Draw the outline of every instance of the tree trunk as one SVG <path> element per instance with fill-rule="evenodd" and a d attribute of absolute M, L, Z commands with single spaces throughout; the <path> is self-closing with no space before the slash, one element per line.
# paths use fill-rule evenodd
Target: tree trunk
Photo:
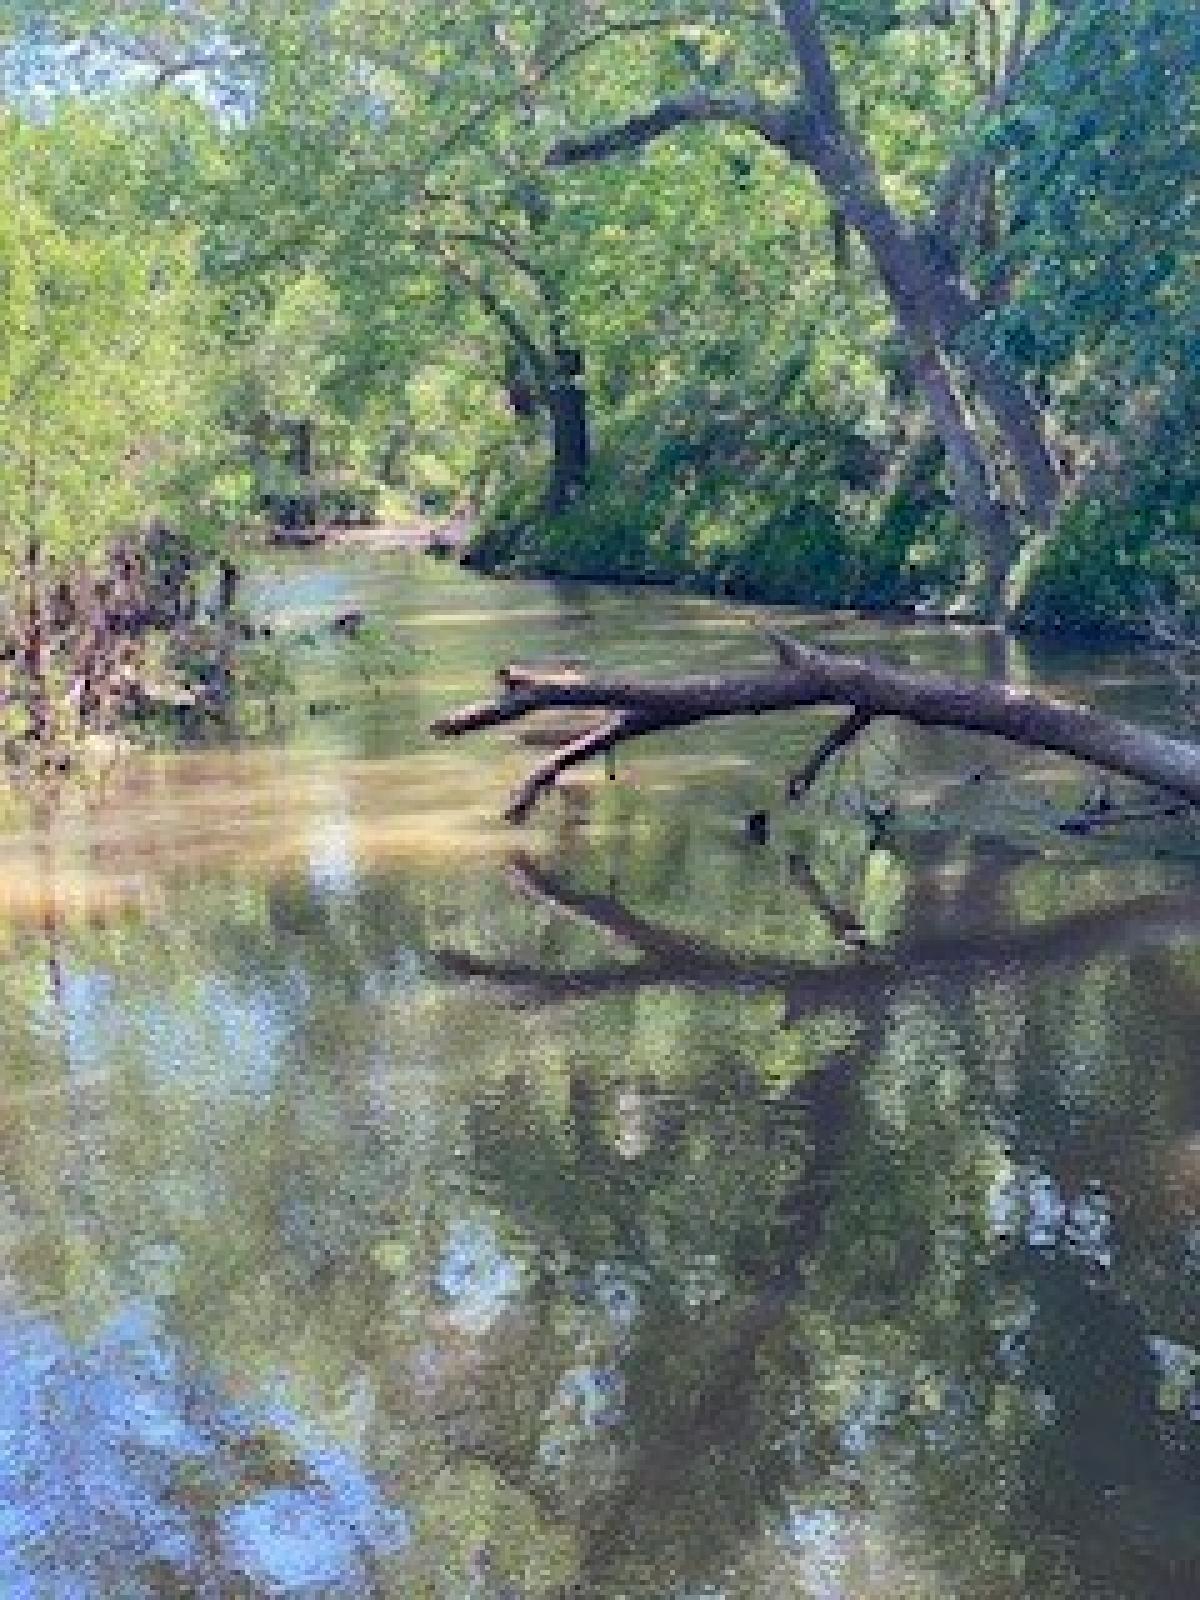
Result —
<path fill-rule="evenodd" d="M 585 486 L 590 463 L 590 448 L 586 392 L 581 381 L 583 362 L 581 353 L 575 348 L 560 345 L 555 351 L 554 370 L 549 398 L 553 435 L 553 467 L 551 487 L 551 509 L 557 513 L 563 511 L 578 498 Z"/>
<path fill-rule="evenodd" d="M 772 671 L 645 680 L 510 668 L 502 675 L 504 690 L 499 697 L 448 716 L 434 725 L 434 732 L 449 737 L 512 722 L 542 709 L 590 709 L 605 713 L 604 720 L 545 758 L 518 789 L 507 812 L 510 820 L 521 821 L 562 772 L 631 739 L 716 718 L 826 705 L 850 708 L 860 721 L 892 716 L 919 724 L 994 735 L 1024 746 L 1059 753 L 1160 789 L 1193 805 L 1200 805 L 1200 745 L 1026 690 L 932 672 L 903 671 L 875 661 L 826 653 L 772 634 L 784 665 Z"/>
<path fill-rule="evenodd" d="M 967 409 L 937 353 L 929 346 L 914 355 L 914 377 L 936 431 L 943 444 L 956 506 L 970 530 L 976 535 L 983 563 L 982 611 L 987 622 L 1004 622 L 1007 609 L 1006 593 L 1008 576 L 1018 546 L 1005 505 L 992 492 L 985 452 Z"/>
<path fill-rule="evenodd" d="M 962 288 L 952 263 L 958 252 L 915 230 L 891 208 L 870 152 L 847 125 L 817 0 L 780 0 L 781 18 L 805 89 L 804 108 L 793 123 L 792 155 L 809 166 L 830 200 L 860 234 L 877 269 L 899 328 L 910 341 L 931 346 L 944 370 L 956 358 L 969 370 L 979 397 L 993 417 L 1018 476 L 1026 510 L 1039 529 L 1049 526 L 1058 497 L 1058 475 L 1044 442 L 1040 415 L 1019 386 L 987 357 L 974 357 L 961 338 L 980 310 Z M 992 494 L 979 492 L 980 467 L 987 482 L 987 460 L 973 429 L 969 443 L 964 437 L 962 406 L 953 404 L 938 379 L 923 388 L 952 465 L 956 496 L 983 548 L 990 606 L 1004 587 L 997 570 L 1004 554 L 1010 562 L 1017 552 L 1008 515 L 991 507 Z M 996 14 L 989 13 L 992 74 L 999 73 L 1000 46 Z"/>
<path fill-rule="evenodd" d="M 536 416 L 538 408 L 537 379 L 531 372 L 527 362 L 520 351 L 514 347 L 506 351 L 504 365 L 504 383 L 511 409 L 515 417 L 524 421 L 530 421 Z"/>
<path fill-rule="evenodd" d="M 640 147 L 682 126 L 725 122 L 754 132 L 812 171 L 835 215 L 860 236 L 877 271 L 898 329 L 917 355 L 926 352 L 923 391 L 950 461 L 956 502 L 984 552 L 989 608 L 999 614 L 1007 566 L 1017 551 L 1010 508 L 997 503 L 986 451 L 949 374 L 958 365 L 971 380 L 974 398 L 986 408 L 1018 478 L 1025 512 L 1039 529 L 1049 529 L 1059 500 L 1059 471 L 1045 443 L 1042 412 L 1000 362 L 972 351 L 966 335 L 983 311 L 964 289 L 958 277 L 957 207 L 924 229 L 916 229 L 891 206 L 870 152 L 846 121 L 818 0 L 777 0 L 777 8 L 795 63 L 802 91 L 786 106 L 755 95 L 713 93 L 701 87 L 662 98 L 652 109 L 588 136 L 563 140 L 548 155 L 553 167 L 595 160 Z M 1009 78 L 1026 44 L 1031 8 L 1022 1 L 1014 28 L 1005 75 Z"/>
<path fill-rule="evenodd" d="M 955 286 L 943 283 L 942 273 L 919 236 L 890 209 L 869 158 L 848 134 L 821 138 L 806 147 L 806 157 L 832 204 L 862 238 L 886 292 L 897 328 L 912 351 L 916 380 L 935 430 L 944 445 L 956 507 L 978 544 L 984 570 L 983 606 L 988 621 L 1004 620 L 1006 579 L 1018 548 L 1009 512 L 994 494 L 985 447 L 950 374 L 943 347 L 948 327 L 959 333 L 968 301 Z M 987 380 L 989 409 L 1004 389 L 990 368 L 980 373 L 971 368 L 978 388 Z M 1018 417 L 1015 399 L 1006 393 L 1013 422 Z"/>
<path fill-rule="evenodd" d="M 1027 391 L 1021 382 L 995 355 L 973 350 L 968 333 L 981 311 L 952 276 L 938 279 L 935 265 L 929 302 L 941 347 L 965 370 L 979 399 L 983 402 L 1001 437 L 1019 481 L 1025 511 L 1034 526 L 1044 531 L 1052 525 L 1061 495 L 1061 474 L 1045 440 L 1045 410 Z"/>
<path fill-rule="evenodd" d="M 956 355 L 968 373 L 978 397 L 986 407 L 1002 438 L 1019 481 L 1025 511 L 1031 523 L 1041 531 L 1048 531 L 1054 522 L 1062 492 L 1061 475 L 1048 449 L 1045 438 L 1043 413 L 1019 382 L 994 361 L 956 349 Z"/>

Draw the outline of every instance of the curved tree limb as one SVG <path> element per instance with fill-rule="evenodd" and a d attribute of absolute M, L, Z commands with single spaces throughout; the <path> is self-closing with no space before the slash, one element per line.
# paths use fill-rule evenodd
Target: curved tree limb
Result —
<path fill-rule="evenodd" d="M 843 128 L 843 115 L 838 84 L 816 0 L 780 0 L 780 14 L 794 58 L 801 74 L 812 110 L 828 133 L 840 133 Z"/>
<path fill-rule="evenodd" d="M 526 819 L 543 793 L 554 786 L 560 774 L 600 753 L 611 751 L 620 742 L 650 729 L 639 726 L 642 720 L 637 713 L 625 712 L 606 719 L 599 727 L 590 730 L 562 745 L 551 755 L 536 766 L 515 792 L 505 813 L 507 820 L 518 824 Z"/>
<path fill-rule="evenodd" d="M 475 108 L 456 124 L 423 163 L 417 186 L 422 189 L 431 171 L 443 160 L 479 134 L 503 108 L 522 102 L 553 77 L 598 47 L 618 38 L 642 35 L 686 27 L 691 19 L 672 10 L 632 17 L 607 19 L 540 59 L 531 63 L 528 71 L 522 72 L 516 85 Z M 768 18 L 768 12 L 750 4 L 731 8 L 728 20 L 732 22 L 747 21 L 760 24 Z"/>
<path fill-rule="evenodd" d="M 440 241 L 430 234 L 431 242 L 447 272 L 475 299 L 486 313 L 503 328 L 512 343 L 521 353 L 538 382 L 544 386 L 550 382 L 550 363 L 545 353 L 515 311 L 494 292 L 484 279 L 468 270 Z"/>
<path fill-rule="evenodd" d="M 848 122 L 820 0 L 777 0 L 774 14 L 791 50 L 796 89 L 789 99 L 775 104 L 753 94 L 715 94 L 702 87 L 669 97 L 625 121 L 558 144 L 549 154 L 550 165 L 565 166 L 639 148 L 687 124 L 722 122 L 754 131 L 811 171 L 836 214 L 860 236 L 880 276 L 899 332 L 914 354 L 922 394 L 947 451 L 956 502 L 984 554 L 986 603 L 992 617 L 1003 617 L 1009 603 L 1005 587 L 1015 553 L 1014 507 L 1001 497 L 976 422 L 954 382 L 947 358 L 967 369 L 977 399 L 988 412 L 1017 477 L 1024 511 L 1036 529 L 1049 530 L 1063 490 L 1057 465 L 1046 443 L 1041 412 L 1015 378 L 960 337 L 982 310 L 961 289 L 954 227 L 970 209 L 976 186 L 994 158 L 973 141 L 966 155 L 947 169 L 934 197 L 931 224 L 915 229 L 890 203 L 869 146 Z M 985 118 L 1002 112 L 1034 59 L 1054 44 L 1055 28 L 1030 47 L 1031 8 L 1020 0 L 1006 53 L 1001 46 L 998 11 L 989 4 L 993 37 L 989 77 L 983 85 Z"/>
<path fill-rule="evenodd" d="M 507 814 L 519 822 L 563 771 L 630 739 L 714 719 L 828 705 L 847 708 L 859 717 L 893 717 L 926 726 L 993 735 L 1022 746 L 1057 753 L 1139 781 L 1200 807 L 1200 745 L 1037 692 L 934 672 L 912 672 L 869 659 L 832 654 L 772 632 L 782 663 L 777 669 L 659 679 L 599 676 L 511 667 L 502 677 L 503 691 L 495 698 L 448 715 L 434 724 L 435 734 L 450 737 L 514 722 L 537 710 L 570 708 L 602 710 L 611 713 L 601 727 L 567 743 L 537 767 L 514 796 Z"/>
<path fill-rule="evenodd" d="M 701 88 L 678 95 L 665 97 L 647 111 L 582 137 L 563 140 L 552 148 L 546 158 L 552 168 L 605 159 L 618 153 L 636 150 L 678 128 L 690 125 L 726 123 L 755 132 L 771 143 L 794 153 L 795 135 L 793 121 L 784 110 L 758 95 L 745 93 L 716 94 Z"/>

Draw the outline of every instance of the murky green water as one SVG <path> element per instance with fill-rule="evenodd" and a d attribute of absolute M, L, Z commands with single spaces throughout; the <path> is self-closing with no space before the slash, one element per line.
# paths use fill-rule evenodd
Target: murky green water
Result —
<path fill-rule="evenodd" d="M 852 817 L 813 826 L 778 813 L 769 845 L 744 842 L 741 815 L 777 797 L 782 775 L 820 719 L 732 724 L 629 750 L 616 785 L 585 772 L 521 834 L 495 824 L 506 785 L 536 753 L 513 736 L 438 746 L 423 731 L 438 710 L 482 691 L 498 659 L 566 655 L 647 668 L 752 661 L 760 652 L 745 616 L 698 601 L 483 583 L 428 563 L 342 561 L 293 566 L 275 583 L 295 616 L 360 602 L 395 629 L 411 664 L 383 687 L 337 656 L 322 667 L 351 709 L 230 750 L 137 759 L 38 831 L 15 830 L 0 846 L 0 1592 L 7 1596 L 1155 1596 L 1200 1594 L 1200 906 L 1194 865 L 1161 834 L 1105 851 L 1066 841 L 1039 855 L 1042 797 L 1063 775 L 940 787 L 996 749 L 884 729 L 861 759 L 870 786 L 898 764 L 909 804 L 959 810 L 963 832 L 910 831 L 869 851 Z M 1011 672 L 1146 714 L 1170 715 L 1154 663 L 1142 657 L 1000 661 L 971 635 L 839 624 L 838 638 L 922 662 Z"/>

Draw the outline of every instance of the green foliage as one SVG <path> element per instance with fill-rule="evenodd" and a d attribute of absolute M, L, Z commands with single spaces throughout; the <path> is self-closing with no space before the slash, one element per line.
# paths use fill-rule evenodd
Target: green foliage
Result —
<path fill-rule="evenodd" d="M 9 546 L 28 521 L 28 434 L 38 416 L 45 537 L 72 551 L 152 512 L 216 531 L 251 517 L 284 469 L 253 435 L 255 418 L 313 423 L 332 505 L 360 517 L 380 480 L 427 507 L 485 506 L 479 561 L 526 570 L 690 583 L 807 604 L 949 605 L 971 580 L 973 566 L 945 472 L 877 264 L 806 170 L 741 127 L 686 128 L 621 159 L 550 171 L 549 147 L 691 89 L 756 93 L 779 105 L 797 85 L 785 33 L 769 15 L 683 0 L 650 26 L 643 9 L 615 0 L 599 23 L 573 0 L 380 7 L 371 0 L 207 0 L 188 8 L 141 0 L 113 14 L 95 0 L 9 7 L 5 58 L 14 101 L 38 113 L 6 124 L 10 172 L 0 251 L 9 253 L 3 503 Z M 1200 344 L 1197 260 L 1200 42 L 1191 0 L 927 5 L 923 0 L 832 0 L 820 9 L 846 111 L 898 216 L 919 223 L 934 210 L 945 171 L 974 158 L 996 163 L 945 243 L 987 308 L 948 360 L 966 403 L 982 411 L 961 357 L 986 348 L 1036 393 L 1054 445 L 1074 466 L 1059 539 L 1039 548 L 1021 611 L 1028 627 L 1135 626 L 1146 586 L 1175 587 L 1194 444 L 1179 434 L 1174 481 L 1163 481 L 1153 451 Z M 562 355 L 577 352 L 595 456 L 584 492 L 552 516 L 552 417 Z M 980 435 L 996 493 L 1015 499 L 1002 441 L 984 416 Z M 994 115 L 993 87 L 1023 37 L 1031 56 Z M 63 376 L 23 389 L 51 346 Z M 34 281 L 33 243 L 59 288 Z"/>
<path fill-rule="evenodd" d="M 1057 374 L 1083 391 L 1077 400 L 1087 424 L 1104 426 L 1106 409 L 1120 404 L 1116 391 L 1136 389 L 1194 361 L 1200 329 L 1196 284 L 1200 253 L 1200 32 L 1191 0 L 1088 0 L 1069 9 L 1060 46 L 1031 71 L 1024 95 L 990 136 L 1001 153 L 1014 218 L 1006 240 L 985 265 L 990 277 L 1015 282 L 1016 292 L 992 320 L 993 333 L 1032 371 Z"/>
<path fill-rule="evenodd" d="M 0 112 L 0 439 L 0 543 L 10 559 L 33 538 L 47 554 L 86 557 L 122 530 L 153 519 L 209 510 L 193 498 L 197 468 L 211 464 L 219 449 L 213 353 L 206 334 L 204 292 L 196 271 L 193 236 L 185 229 L 154 225 L 139 214 L 124 182 L 127 163 L 118 127 L 75 107 L 50 127 L 24 123 L 15 114 Z"/>
<path fill-rule="evenodd" d="M 1084 634 L 1144 632 L 1158 607 L 1163 605 L 1197 614 L 1196 580 L 1200 555 L 1200 459 L 1194 446 L 1200 424 L 1200 388 L 1194 377 L 1144 424 L 1137 437 L 1127 441 L 1122 460 L 1091 473 L 1034 570 L 1019 619 L 1026 628 Z"/>
<path fill-rule="evenodd" d="M 752 462 L 744 454 L 698 473 L 687 448 L 664 446 L 637 461 L 635 434 L 607 441 L 586 496 L 560 516 L 547 515 L 536 470 L 507 488 L 489 506 L 471 553 L 474 563 L 487 570 L 540 575 L 670 583 L 753 599 L 818 607 L 854 605 L 875 609 L 949 600 L 963 584 L 966 541 L 940 487 L 940 457 L 929 446 L 915 452 L 915 465 L 887 495 L 869 494 L 846 483 L 855 436 L 842 431 L 843 453 L 827 451 L 825 442 L 840 435 L 836 418 L 810 419 L 808 436 L 773 428 Z"/>

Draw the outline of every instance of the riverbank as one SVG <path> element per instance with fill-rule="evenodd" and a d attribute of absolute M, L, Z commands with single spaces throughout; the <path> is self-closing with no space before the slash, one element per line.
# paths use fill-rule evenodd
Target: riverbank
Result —
<path fill-rule="evenodd" d="M 273 547 L 307 549 L 316 547 L 341 548 L 379 553 L 400 552 L 465 554 L 476 531 L 474 520 L 462 514 L 440 519 L 414 516 L 401 522 L 386 522 L 368 525 L 333 524 L 313 529 L 290 530 L 276 529 L 271 538 Z"/>
<path fill-rule="evenodd" d="M 544 486 L 532 475 L 497 492 L 481 516 L 466 559 L 478 571 L 516 576 L 662 585 L 756 603 L 857 610 L 883 617 L 900 615 L 969 617 L 975 609 L 981 575 L 970 543 L 948 500 L 935 456 L 918 456 L 885 490 L 859 491 L 813 467 L 750 477 L 671 474 L 638 454 L 642 441 L 632 436 L 598 457 L 586 493 L 559 515 L 546 509 Z M 1189 631 L 1200 632 L 1200 570 L 1194 522 L 1200 484 L 1189 457 L 1176 449 L 1123 474 L 1093 472 L 1080 480 L 1049 541 L 1028 544 L 1010 580 L 1019 597 L 1012 624 L 1024 634 L 1099 643 L 1146 640 L 1158 613 L 1178 611 Z"/>
<path fill-rule="evenodd" d="M 805 571 L 801 563 L 729 573 L 705 563 L 649 561 L 643 568 L 630 558 L 629 548 L 602 542 L 590 547 L 564 538 L 555 528 L 533 525 L 519 529 L 483 525 L 464 541 L 458 552 L 461 565 L 486 577 L 508 580 L 581 581 L 621 590 L 640 589 L 698 595 L 739 604 L 780 606 L 847 619 L 871 619 L 884 623 L 980 627 L 986 625 L 965 594 L 914 593 L 876 597 L 867 585 L 832 594 L 826 573 Z M 1030 639 L 1099 649 L 1160 642 L 1146 606 L 1139 617 L 1092 598 L 1087 581 L 1071 579 L 1077 562 L 1070 553 L 1029 589 L 1014 621 L 1013 632 Z"/>

